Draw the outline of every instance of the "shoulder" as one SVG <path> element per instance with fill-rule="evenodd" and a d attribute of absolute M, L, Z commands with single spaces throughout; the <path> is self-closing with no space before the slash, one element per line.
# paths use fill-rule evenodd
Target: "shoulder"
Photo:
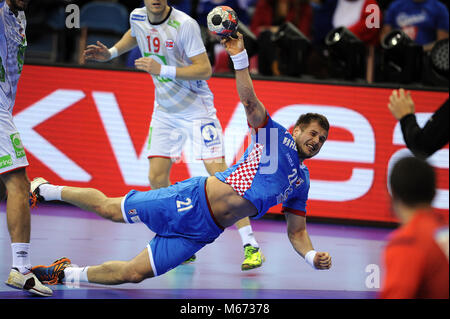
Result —
<path fill-rule="evenodd" d="M 433 3 L 432 3 L 434 7 L 434 9 L 438 12 L 448 12 L 448 10 L 447 6 L 443 3 L 439 1 L 433 1 Z"/>
<path fill-rule="evenodd" d="M 145 7 L 141 8 L 137 8 L 133 10 L 130 14 L 130 21 L 135 21 L 137 22 L 142 21 L 146 21 L 147 17 L 147 12 L 145 8 Z"/>
<path fill-rule="evenodd" d="M 169 18 L 169 20 L 174 21 L 181 27 L 186 26 L 198 25 L 198 24 L 195 19 L 192 18 L 192 17 L 185 13 L 179 10 L 172 7 L 172 12 Z"/>
<path fill-rule="evenodd" d="M 444 224 L 439 220 L 439 216 L 433 213 L 416 213 L 416 216 L 413 217 L 409 223 L 401 227 L 395 231 L 391 234 L 389 242 L 389 246 L 425 246 L 429 246 L 433 242 L 436 230 Z"/>
<path fill-rule="evenodd" d="M 261 127 L 272 128 L 276 128 L 278 129 L 287 135 L 289 135 L 291 136 L 290 132 L 282 125 L 274 120 L 272 118 L 268 112 L 266 110 L 266 117 Z"/>

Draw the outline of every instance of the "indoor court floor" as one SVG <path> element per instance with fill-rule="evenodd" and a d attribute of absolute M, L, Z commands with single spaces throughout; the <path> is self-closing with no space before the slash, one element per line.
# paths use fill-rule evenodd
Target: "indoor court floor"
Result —
<path fill-rule="evenodd" d="M 239 234 L 235 227 L 229 228 L 213 243 L 200 250 L 194 263 L 180 266 L 159 277 L 148 279 L 138 284 L 126 284 L 115 286 L 84 284 L 68 286 L 58 285 L 50 287 L 55 291 L 52 298 L 61 299 L 283 299 L 375 299 L 382 276 L 381 254 L 388 234 L 393 230 L 386 228 L 308 223 L 308 230 L 316 251 L 328 251 L 333 259 L 333 267 L 327 271 L 313 270 L 293 249 L 287 237 L 285 220 L 272 218 L 252 221 L 254 233 L 266 258 L 264 265 L 260 268 L 244 272 L 239 269 L 244 257 Z M 144 224 L 131 225 L 113 223 L 71 206 L 46 204 L 32 210 L 31 258 L 34 265 L 42 264 L 46 265 L 63 256 L 70 258 L 73 264 L 80 266 L 100 264 L 109 260 L 128 260 L 137 255 L 154 235 Z M 0 257 L 2 264 L 0 271 L 0 299 L 37 298 L 21 291 L 10 288 L 4 284 L 10 270 L 11 260 L 10 242 L 6 222 L 5 203 L 0 203 Z"/>

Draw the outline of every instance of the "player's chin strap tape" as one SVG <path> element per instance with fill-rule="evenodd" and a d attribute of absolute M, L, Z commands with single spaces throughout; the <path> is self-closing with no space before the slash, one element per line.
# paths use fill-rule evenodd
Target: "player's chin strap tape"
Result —
<path fill-rule="evenodd" d="M 315 269 L 317 269 L 316 268 L 314 264 L 314 261 L 315 255 L 318 253 L 314 250 L 310 250 L 307 254 L 306 252 L 305 259 L 306 263 L 307 263 Z"/>
<path fill-rule="evenodd" d="M 233 62 L 235 71 L 236 70 L 242 70 L 249 67 L 249 61 L 247 53 L 248 52 L 244 49 L 243 51 L 233 56 L 230 56 Z"/>

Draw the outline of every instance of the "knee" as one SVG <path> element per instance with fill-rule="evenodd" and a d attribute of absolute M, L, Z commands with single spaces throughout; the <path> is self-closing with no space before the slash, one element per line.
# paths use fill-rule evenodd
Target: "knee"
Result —
<path fill-rule="evenodd" d="M 126 267 L 125 273 L 123 278 L 125 282 L 132 283 L 139 283 L 146 279 L 147 277 L 142 274 L 141 274 L 134 269 L 130 267 Z"/>
<path fill-rule="evenodd" d="M 112 199 L 108 198 L 107 198 L 102 201 L 96 204 L 96 207 L 93 209 L 97 212 L 103 217 L 114 222 L 123 222 L 123 218 L 121 210 L 122 209 L 118 209 L 118 207 L 115 202 L 113 204 Z"/>
<path fill-rule="evenodd" d="M 131 275 L 130 273 L 128 280 L 129 278 L 128 282 L 133 283 L 138 283 L 142 282 L 145 278 L 146 279 L 143 275 L 136 273 L 132 273 Z"/>
<path fill-rule="evenodd" d="M 25 177 L 20 177 L 22 178 L 15 178 L 8 181 L 5 185 L 6 190 L 10 197 L 12 196 L 25 198 L 28 200 L 30 189 L 30 183 L 29 179 Z"/>

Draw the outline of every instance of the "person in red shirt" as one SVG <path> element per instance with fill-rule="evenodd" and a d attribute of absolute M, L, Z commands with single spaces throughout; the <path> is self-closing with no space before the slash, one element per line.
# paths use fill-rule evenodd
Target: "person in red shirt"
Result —
<path fill-rule="evenodd" d="M 251 20 L 250 28 L 253 33 L 258 36 L 261 31 L 270 30 L 275 33 L 278 29 L 279 26 L 286 22 L 290 22 L 300 30 L 306 37 L 310 37 L 312 18 L 312 9 L 309 1 L 301 0 L 259 0 L 256 4 L 254 13 Z"/>
<path fill-rule="evenodd" d="M 338 0 L 336 8 L 334 12 L 332 23 L 335 28 L 341 27 L 345 27 L 348 29 L 367 45 L 377 45 L 379 41 L 380 25 L 377 25 L 375 19 L 381 24 L 381 11 L 376 0 Z M 374 16 L 378 14 L 378 18 Z"/>
<path fill-rule="evenodd" d="M 392 169 L 389 181 L 392 193 L 392 205 L 395 213 L 403 226 L 392 233 L 384 252 L 385 274 L 383 285 L 378 297 L 382 299 L 413 299 L 420 298 L 449 299 L 449 235 L 448 220 L 432 210 L 431 204 L 436 192 L 436 179 L 434 170 L 427 162 L 415 157 L 406 157 L 399 160 Z"/>

